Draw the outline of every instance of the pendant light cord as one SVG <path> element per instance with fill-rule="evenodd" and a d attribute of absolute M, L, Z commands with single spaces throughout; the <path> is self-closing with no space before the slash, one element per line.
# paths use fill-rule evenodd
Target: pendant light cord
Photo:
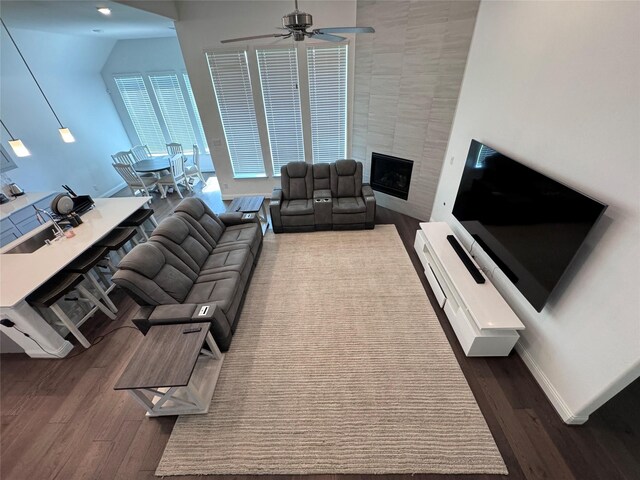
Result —
<path fill-rule="evenodd" d="M 31 75 L 35 83 L 40 91 L 46 102 L 60 126 L 60 128 L 64 128 L 60 120 L 54 110 L 36 78 L 19 48 L 16 43 L 14 39 L 1 17 L 0 22 L 6 31 L 9 37 L 12 42 L 25 65 L 27 69 Z"/>
<path fill-rule="evenodd" d="M 8 129 L 2 120 L 0 118 L 0 122 L 9 135 L 11 137 L 12 141 L 16 139 L 15 138 Z"/>

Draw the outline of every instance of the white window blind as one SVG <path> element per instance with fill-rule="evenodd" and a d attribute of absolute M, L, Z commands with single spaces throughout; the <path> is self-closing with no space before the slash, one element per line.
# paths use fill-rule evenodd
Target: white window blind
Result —
<path fill-rule="evenodd" d="M 191 151 L 193 144 L 197 143 L 194 131 L 179 83 L 177 75 L 173 74 L 151 74 L 149 77 L 163 118 L 170 136 L 171 142 L 176 142 L 182 144 L 185 151 Z"/>
<path fill-rule="evenodd" d="M 207 52 L 207 58 L 216 97 L 223 125 L 225 136 L 235 177 L 247 177 L 265 175 L 265 169 L 262 154 L 246 54 L 245 50 L 234 52 Z"/>
<path fill-rule="evenodd" d="M 312 141 L 313 163 L 332 162 L 346 157 L 347 97 L 347 45 L 337 45 L 335 46 L 308 46 L 307 51 Z"/>
<path fill-rule="evenodd" d="M 272 160 L 274 175 L 279 175 L 281 166 L 293 161 L 305 161 L 298 77 L 297 55 L 295 47 L 257 50 L 257 55 L 265 114 Z"/>
<path fill-rule="evenodd" d="M 142 76 L 120 76 L 115 78 L 115 82 L 119 91 L 126 109 L 141 143 L 147 145 L 152 153 L 161 153 L 166 152 L 165 143 L 165 139 L 143 80 Z"/>
<path fill-rule="evenodd" d="M 193 93 L 189 78 L 187 74 L 183 72 L 183 77 L 186 87 L 187 92 L 196 118 L 197 127 L 202 140 L 204 149 L 206 153 L 209 153 L 209 149 L 208 145 L 201 121 L 200 115 L 198 109 Z"/>

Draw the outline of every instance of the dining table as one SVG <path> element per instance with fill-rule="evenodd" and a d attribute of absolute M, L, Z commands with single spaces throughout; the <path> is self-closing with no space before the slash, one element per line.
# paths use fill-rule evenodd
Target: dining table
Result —
<path fill-rule="evenodd" d="M 164 170 L 170 170 L 171 166 L 171 162 L 172 156 L 168 156 L 160 156 L 147 159 L 141 160 L 133 164 L 134 170 L 139 173 L 158 173 Z"/>
<path fill-rule="evenodd" d="M 48 222 L 0 249 L 0 317 L 11 320 L 16 328 L 1 324 L 0 329 L 24 350 L 27 355 L 34 358 L 62 358 L 71 351 L 72 345 L 55 327 L 51 325 L 26 301 L 26 297 L 59 272 L 70 263 L 117 227 L 130 215 L 141 208 L 147 208 L 151 197 L 123 197 L 121 198 L 96 198 L 94 207 L 82 215 L 83 223 L 73 229 L 74 235 L 70 238 L 63 237 L 46 244 L 30 253 L 15 252 L 14 247 L 45 230 L 52 228 L 52 221 Z"/>

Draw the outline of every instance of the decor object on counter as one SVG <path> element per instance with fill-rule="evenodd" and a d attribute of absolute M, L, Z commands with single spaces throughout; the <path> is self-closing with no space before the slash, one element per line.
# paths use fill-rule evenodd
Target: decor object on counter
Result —
<path fill-rule="evenodd" d="M 274 233 L 324 230 L 367 229 L 374 229 L 376 203 L 373 191 L 369 185 L 362 183 L 362 163 L 354 160 L 346 159 L 330 163 L 308 164 L 304 162 L 291 162 L 281 167 L 281 188 L 274 188 L 271 199 L 270 209 Z"/>
<path fill-rule="evenodd" d="M 5 124 L 1 119 L 0 122 L 11 138 L 8 142 L 16 156 L 20 157 L 24 157 L 32 155 L 29 151 L 20 139 L 16 139 L 8 129 Z"/>
<path fill-rule="evenodd" d="M 208 414 L 179 417 L 176 422 L 156 471 L 157 476 L 215 474 L 249 475 L 362 474 L 361 478 L 375 478 L 372 474 L 391 473 L 508 474 L 504 462 L 401 239 L 393 225 L 380 225 L 374 230 L 351 232 L 317 232 L 311 235 L 264 235 L 264 254 L 255 271 L 231 350 L 227 353 Z"/>
<path fill-rule="evenodd" d="M 122 259 L 112 280 L 129 294 L 141 307 L 132 320 L 145 335 L 152 325 L 203 322 L 212 322 L 211 331 L 220 350 L 224 351 L 228 349 L 237 324 L 246 288 L 262 247 L 262 231 L 257 217 L 246 218 L 242 213 L 225 213 L 218 216 L 200 199 L 192 197 L 183 200 L 177 207 L 173 215 L 167 218 L 155 229 L 147 242 L 137 246 Z"/>
<path fill-rule="evenodd" d="M 25 194 L 24 190 L 15 183 L 11 183 L 10 185 L 9 183 L 9 190 L 11 195 L 15 197 L 17 197 Z"/>
<path fill-rule="evenodd" d="M 69 129 L 62 124 L 58 116 L 49 101 L 32 71 L 14 39 L 3 20 L 0 17 L 0 22 L 5 29 L 9 37 L 12 42 L 39 90 L 53 114 L 60 127 L 59 132 L 63 141 L 66 143 L 72 143 L 76 141 Z"/>

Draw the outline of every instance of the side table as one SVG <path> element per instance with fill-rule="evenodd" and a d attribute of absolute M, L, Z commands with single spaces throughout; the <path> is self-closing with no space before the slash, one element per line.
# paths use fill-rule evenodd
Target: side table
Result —
<path fill-rule="evenodd" d="M 264 201 L 265 197 L 263 196 L 246 196 L 242 197 L 235 197 L 226 212 L 232 212 L 253 213 L 257 214 L 261 222 L 267 224 L 267 213 Z"/>
<path fill-rule="evenodd" d="M 153 326 L 143 339 L 115 386 L 114 390 L 126 390 L 147 412 L 147 416 L 157 416 L 207 413 L 222 365 L 224 356 L 219 350 L 209 330 L 212 323 L 185 324 Z M 210 350 L 203 349 L 205 341 Z"/>

